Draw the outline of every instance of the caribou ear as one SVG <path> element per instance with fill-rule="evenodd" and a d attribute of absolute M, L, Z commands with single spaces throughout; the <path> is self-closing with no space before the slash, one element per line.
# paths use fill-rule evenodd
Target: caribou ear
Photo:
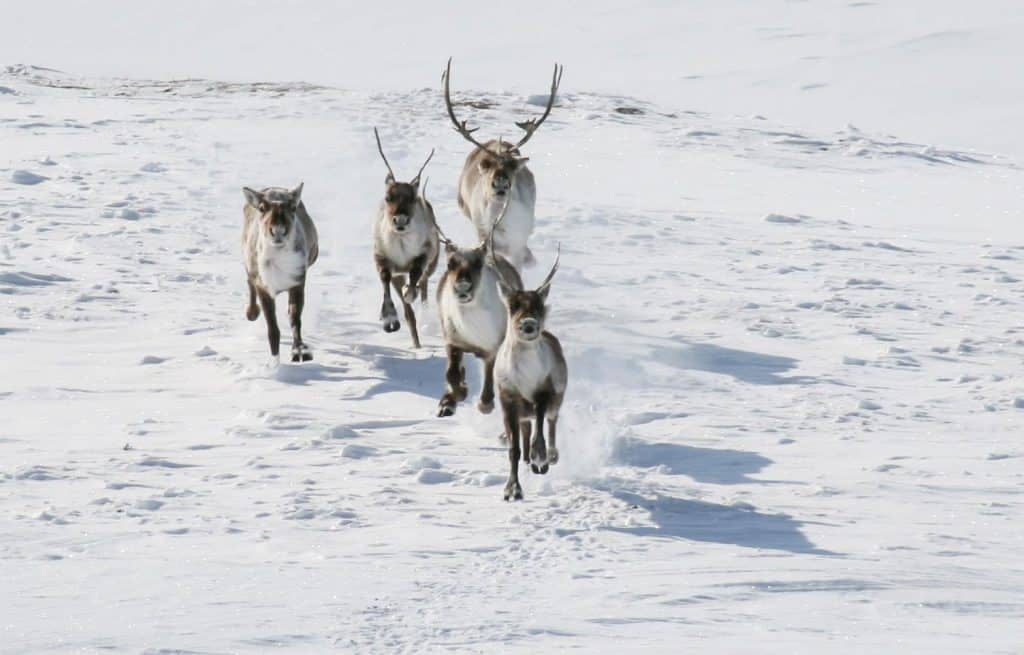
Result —
<path fill-rule="evenodd" d="M 547 301 L 548 294 L 552 285 L 549 281 L 548 283 L 541 287 L 536 291 L 543 301 Z"/>
<path fill-rule="evenodd" d="M 444 243 L 446 253 L 450 255 L 457 251 L 457 247 L 452 241 L 445 240 Z"/>
<path fill-rule="evenodd" d="M 300 204 L 301 200 L 301 194 L 304 186 L 304 182 L 300 182 L 291 192 L 292 202 L 293 206 L 296 207 Z"/>
<path fill-rule="evenodd" d="M 523 165 L 530 161 L 530 158 L 525 156 L 519 156 L 521 157 L 516 157 L 516 161 L 518 165 Z"/>
<path fill-rule="evenodd" d="M 386 188 L 389 187 L 394 184 L 396 180 L 391 172 L 389 172 L 386 177 L 385 180 L 385 184 Z"/>
<path fill-rule="evenodd" d="M 247 187 L 243 187 L 243 191 L 247 204 L 252 206 L 257 209 L 264 200 L 264 194 Z"/>

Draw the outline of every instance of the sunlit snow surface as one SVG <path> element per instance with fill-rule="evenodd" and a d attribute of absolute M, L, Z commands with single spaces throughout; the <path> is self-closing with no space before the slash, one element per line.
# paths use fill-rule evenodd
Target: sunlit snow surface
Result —
<path fill-rule="evenodd" d="M 562 339 L 570 363 L 570 388 L 559 426 L 561 460 L 546 478 L 524 473 L 524 503 L 501 502 L 508 457 L 498 439 L 501 412 L 482 417 L 468 401 L 452 419 L 434 418 L 445 366 L 433 303 L 421 310 L 425 348 L 413 353 L 405 330 L 386 336 L 377 323 L 380 293 L 370 253 L 370 219 L 385 179 L 370 127 L 379 125 L 393 167 L 409 176 L 434 146 L 428 192 L 447 235 L 468 244 L 474 231 L 455 206 L 455 185 L 468 145 L 449 129 L 435 76 L 408 90 L 351 90 L 313 83 L 126 80 L 24 66 L 0 73 L 0 362 L 0 652 L 422 652 L 1018 653 L 1024 610 L 1022 482 L 1024 243 L 1019 239 L 1021 172 L 1012 152 L 914 139 L 837 122 L 833 129 L 577 88 L 568 67 L 561 102 L 527 148 L 538 184 L 537 268 L 526 272 L 527 283 L 540 281 L 561 242 L 562 267 L 553 285 L 549 328 Z M 321 234 L 321 258 L 310 273 L 304 331 L 316 361 L 270 368 L 263 323 L 247 323 L 240 247 L 242 187 L 299 183 Z M 459 111 L 490 134 L 513 135 L 547 81 L 543 69 L 524 93 L 455 82 Z M 471 394 L 482 376 L 471 361 Z"/>

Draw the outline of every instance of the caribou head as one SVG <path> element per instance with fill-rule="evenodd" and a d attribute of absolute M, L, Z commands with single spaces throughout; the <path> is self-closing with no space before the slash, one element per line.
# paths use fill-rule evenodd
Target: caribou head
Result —
<path fill-rule="evenodd" d="M 530 159 L 522 155 L 520 148 L 525 145 L 549 115 L 555 101 L 563 70 L 561 66 L 555 64 L 550 94 L 544 113 L 538 118 L 516 122 L 516 126 L 525 131 L 524 136 L 515 144 L 500 139 L 492 139 L 486 142 L 480 142 L 473 135 L 479 128 L 468 128 L 465 120 L 459 121 L 454 111 L 450 93 L 451 57 L 443 76 L 445 104 L 450 118 L 457 132 L 481 151 L 485 155 L 478 160 L 479 173 L 489 183 L 489 187 L 494 195 L 500 198 L 509 193 L 517 172 Z"/>
<path fill-rule="evenodd" d="M 284 246 L 288 241 L 295 228 L 295 223 L 299 220 L 297 212 L 301 200 L 302 182 L 296 187 L 287 193 L 273 192 L 260 192 L 247 187 L 242 188 L 247 202 L 259 212 L 259 228 L 261 236 L 274 247 L 279 248 Z"/>
<path fill-rule="evenodd" d="M 385 191 L 384 208 L 391 227 L 397 233 L 405 232 L 416 210 L 419 194 L 419 186 L 421 174 L 431 159 L 434 153 L 433 149 L 413 179 L 409 182 L 398 182 L 384 154 L 378 131 L 374 128 L 378 149 L 388 171 L 385 181 Z"/>
<path fill-rule="evenodd" d="M 488 236 L 474 248 L 460 248 L 441 231 L 440 227 L 435 224 L 439 239 L 444 245 L 448 257 L 446 275 L 451 276 L 452 288 L 457 300 L 463 304 L 471 302 L 480 286 L 485 268 L 492 267 L 498 274 L 501 280 L 500 266 L 496 264 L 493 238 L 494 232 L 505 217 L 509 206 L 507 198 L 501 213 L 493 225 Z"/>
<path fill-rule="evenodd" d="M 560 245 L 552 268 L 542 283 L 534 290 L 519 289 L 499 272 L 499 292 L 508 309 L 509 333 L 514 338 L 529 342 L 538 339 L 543 332 L 547 311 L 546 302 L 553 278 L 558 269 L 560 256 Z"/>

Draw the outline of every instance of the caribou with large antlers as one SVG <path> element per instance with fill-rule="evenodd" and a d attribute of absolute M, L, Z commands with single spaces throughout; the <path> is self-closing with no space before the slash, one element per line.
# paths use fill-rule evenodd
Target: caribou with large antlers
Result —
<path fill-rule="evenodd" d="M 481 240 L 490 234 L 504 205 L 508 203 L 508 215 L 500 229 L 494 231 L 495 248 L 518 269 L 535 261 L 527 243 L 535 224 L 536 187 L 533 174 L 526 165 L 528 158 L 522 155 L 521 150 L 547 118 L 555 102 L 563 71 L 562 67 L 555 63 L 549 99 L 543 114 L 538 118 L 517 122 L 517 126 L 526 133 L 514 144 L 500 138 L 482 142 L 472 136 L 479 128 L 468 128 L 466 120 L 460 121 L 456 116 L 450 94 L 451 62 L 450 58 L 443 77 L 444 97 L 449 117 L 460 135 L 476 147 L 467 157 L 460 177 L 458 199 L 458 207 L 473 223 Z"/>
<path fill-rule="evenodd" d="M 380 205 L 374 225 L 374 259 L 383 290 L 383 301 L 380 316 L 385 333 L 399 330 L 398 316 L 391 295 L 392 285 L 402 300 L 405 319 L 410 331 L 414 348 L 421 347 L 413 305 L 418 291 L 422 303 L 427 301 L 429 279 L 436 268 L 439 252 L 439 243 L 433 207 L 419 188 L 420 176 L 434 154 L 433 149 L 411 182 L 398 182 L 384 154 L 378 131 L 374 128 L 378 149 L 388 171 L 385 181 L 385 196 Z"/>
<path fill-rule="evenodd" d="M 447 350 L 446 389 L 440 401 L 438 415 L 444 417 L 455 413 L 457 403 L 466 399 L 468 392 L 465 377 L 464 355 L 469 352 L 482 360 L 484 368 L 484 382 L 477 407 L 484 414 L 490 413 L 494 406 L 494 358 L 505 337 L 506 311 L 497 291 L 499 278 L 518 283 L 520 277 L 513 265 L 493 248 L 493 230 L 475 248 L 460 248 L 438 230 L 447 252 L 447 268 L 439 282 L 437 296 L 441 326 Z M 500 224 L 505 214 L 503 210 L 495 224 L 495 228 Z"/>
<path fill-rule="evenodd" d="M 544 329 L 547 310 L 546 301 L 552 280 L 558 268 L 559 259 L 557 255 L 554 265 L 542 283 L 534 290 L 523 290 L 519 280 L 499 275 L 498 289 L 507 309 L 507 325 L 503 342 L 495 356 L 494 375 L 502 408 L 509 447 L 510 475 L 504 490 L 504 500 L 522 500 L 522 490 L 518 475 L 518 461 L 529 462 L 534 473 L 545 474 L 558 459 L 556 443 L 556 425 L 567 385 L 568 369 L 560 342 L 554 335 Z M 545 418 L 548 432 L 546 441 L 544 431 Z M 535 422 L 535 429 L 531 429 L 531 416 Z"/>

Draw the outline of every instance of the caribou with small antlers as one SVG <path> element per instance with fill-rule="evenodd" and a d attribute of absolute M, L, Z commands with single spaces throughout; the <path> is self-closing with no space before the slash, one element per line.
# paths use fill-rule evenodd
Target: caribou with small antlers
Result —
<path fill-rule="evenodd" d="M 443 77 L 445 103 L 450 119 L 461 136 L 476 147 L 466 159 L 459 181 L 458 205 L 463 214 L 473 222 L 479 236 L 482 240 L 490 234 L 505 203 L 509 203 L 508 216 L 501 228 L 494 232 L 495 248 L 518 269 L 535 261 L 527 243 L 535 224 L 536 187 L 533 174 L 526 165 L 528 158 L 522 155 L 521 150 L 547 118 L 555 102 L 563 71 L 561 66 L 555 64 L 550 94 L 544 113 L 538 118 L 515 123 L 525 134 L 515 145 L 500 138 L 482 142 L 472 136 L 479 128 L 468 129 L 466 120 L 459 121 L 455 113 L 450 93 L 451 58 Z"/>
<path fill-rule="evenodd" d="M 438 285 L 437 296 L 441 326 L 447 349 L 446 390 L 440 401 L 438 415 L 442 417 L 454 415 L 458 403 L 468 396 L 463 359 L 465 353 L 472 353 L 484 363 L 484 381 L 477 407 L 484 414 L 490 413 L 494 406 L 494 358 L 505 337 L 506 323 L 506 310 L 499 296 L 498 279 L 508 280 L 515 284 L 520 282 L 519 274 L 509 261 L 494 251 L 493 230 L 474 248 L 460 248 L 441 233 L 438 227 L 439 238 L 444 242 L 447 255 L 447 267 Z M 499 225 L 505 214 L 503 210 L 494 226 Z"/>
<path fill-rule="evenodd" d="M 415 314 L 412 306 L 418 291 L 422 303 L 427 301 L 429 279 L 436 269 L 439 252 L 439 242 L 432 205 L 419 188 L 420 176 L 434 154 L 433 149 L 411 182 L 398 182 L 384 154 L 378 131 L 374 128 L 378 149 L 388 171 L 385 181 L 385 196 L 380 205 L 374 225 L 374 259 L 383 289 L 383 302 L 380 315 L 384 332 L 396 332 L 400 326 L 391 294 L 392 285 L 402 300 L 405 319 L 410 331 L 414 348 L 420 348 L 420 342 Z"/>
<path fill-rule="evenodd" d="M 552 280 L 558 268 L 559 257 L 542 283 L 534 290 L 523 290 L 519 280 L 500 276 L 498 283 L 499 293 L 507 308 L 507 325 L 503 342 L 495 356 L 494 375 L 503 412 L 509 447 L 510 475 L 504 490 L 504 500 L 522 500 L 522 490 L 518 475 L 518 465 L 520 454 L 523 462 L 529 462 L 534 473 L 546 474 L 550 465 L 557 463 L 556 426 L 568 379 L 567 365 L 559 339 L 544 329 L 547 311 L 546 302 Z M 530 417 L 535 419 L 535 429 L 531 430 Z M 545 418 L 548 430 L 546 441 L 544 432 Z"/>
<path fill-rule="evenodd" d="M 266 321 L 271 355 L 275 360 L 279 358 L 280 331 L 277 323 L 275 297 L 283 291 L 288 291 L 288 313 L 293 335 L 291 358 L 292 362 L 311 361 L 313 356 L 301 337 L 301 318 L 304 302 L 304 289 L 308 270 L 318 259 L 318 236 L 316 228 L 301 199 L 302 183 L 293 190 L 271 187 L 258 191 L 245 187 L 244 222 L 242 244 L 249 294 L 246 318 L 254 322 L 261 314 L 256 302 L 258 297 Z"/>

